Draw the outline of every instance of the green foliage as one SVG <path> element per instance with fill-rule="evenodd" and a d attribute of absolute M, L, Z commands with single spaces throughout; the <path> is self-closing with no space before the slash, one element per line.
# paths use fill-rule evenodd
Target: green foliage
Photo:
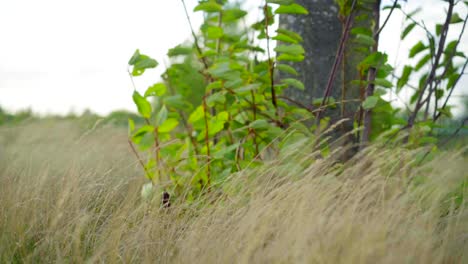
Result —
<path fill-rule="evenodd" d="M 11 125 L 20 123 L 26 120 L 34 119 L 35 118 L 33 115 L 31 110 L 24 110 L 14 114 L 10 113 L 6 111 L 0 107 L 0 125 L 8 124 Z"/>
<path fill-rule="evenodd" d="M 402 40 L 414 29 L 424 30 L 426 39 L 419 40 L 411 47 L 408 56 L 413 63 L 405 66 L 397 83 L 395 92 L 398 94 L 405 88 L 411 92 L 410 103 L 407 107 L 409 117 L 407 125 L 413 134 L 409 139 L 416 139 L 425 135 L 431 135 L 439 125 L 441 117 L 452 118 L 451 106 L 449 100 L 466 65 L 466 57 L 464 53 L 459 50 L 459 44 L 462 38 L 463 31 L 459 32 L 460 35 L 454 39 L 449 39 L 447 34 L 453 24 L 464 22 L 466 18 L 461 18 L 457 11 L 465 8 L 460 1 L 443 1 L 447 8 L 444 20 L 436 24 L 432 31 L 424 25 L 416 15 L 425 9 L 419 8 L 407 14 L 403 12 L 406 18 L 406 26 L 402 33 Z M 419 83 L 416 85 L 411 83 L 411 80 L 419 77 Z M 459 58 L 465 59 L 465 65 L 461 64 L 457 64 Z"/>
<path fill-rule="evenodd" d="M 147 178 L 156 186 L 161 186 L 174 197 L 181 197 L 180 191 L 188 188 L 191 192 L 185 197 L 188 201 L 210 189 L 229 174 L 248 167 L 252 168 L 263 162 L 265 152 L 277 152 L 288 145 L 280 143 L 286 138 L 286 128 L 297 127 L 299 120 L 314 117 L 311 113 L 298 111 L 296 108 L 279 101 L 278 97 L 284 88 L 289 86 L 304 90 L 304 84 L 293 78 L 285 78 L 278 83 L 274 82 L 276 61 L 301 61 L 304 57 L 304 48 L 298 43 L 303 40 L 297 33 L 279 28 L 275 37 L 267 34 L 274 21 L 274 14 L 306 14 L 307 10 L 291 1 L 269 1 L 264 7 L 264 19 L 250 28 L 258 33 L 258 38 L 270 41 L 274 38 L 291 44 L 278 46 L 274 49 L 280 55 L 276 59 L 271 57 L 262 61 L 252 60 L 253 56 L 262 57 L 266 52 L 238 28 L 246 12 L 230 4 L 213 1 L 203 1 L 193 10 L 205 12 L 206 19 L 197 38 L 197 45 L 179 45 L 169 51 L 168 55 L 175 60 L 162 76 L 164 81 L 151 86 L 142 95 L 134 90 L 133 99 L 140 115 L 145 119 L 144 124 L 136 125 L 132 119 L 129 120 L 129 137 L 131 142 L 147 153 L 144 163 Z M 128 63 L 133 67 L 132 76 L 140 76 L 146 69 L 158 65 L 155 60 L 137 50 Z M 299 130 L 293 128 L 292 133 L 296 141 L 310 134 L 309 128 L 304 127 Z M 286 64 L 278 64 L 277 69 L 297 76 L 297 71 Z M 145 186 L 143 192 L 146 197 L 153 189 Z M 276 4 L 274 9 L 269 3 Z"/>
<path fill-rule="evenodd" d="M 154 68 L 158 65 L 157 61 L 145 55 L 140 54 L 139 50 L 136 50 L 134 54 L 131 58 L 128 64 L 133 67 L 132 75 L 134 76 L 138 76 L 142 75 L 145 71 L 145 70 L 150 68 Z"/>
<path fill-rule="evenodd" d="M 263 18 L 246 29 L 240 27 L 247 12 L 227 1 L 199 1 L 194 11 L 204 13 L 205 20 L 195 37 L 194 43 L 178 45 L 167 52 L 172 62 L 162 76 L 163 81 L 150 86 L 142 95 L 134 90 L 133 99 L 143 122 L 129 121 L 129 140 L 147 155 L 139 158 L 147 177 L 153 185 L 145 185 L 141 195 L 148 197 L 156 190 L 169 193 L 173 199 L 182 198 L 189 202 L 218 186 L 227 176 L 245 169 L 257 167 L 271 156 L 281 156 L 285 149 L 315 138 L 314 130 L 318 125 L 310 126 L 308 121 L 317 117 L 311 108 L 295 106 L 282 101 L 283 90 L 289 87 L 305 91 L 305 85 L 297 79 L 298 71 L 288 63 L 303 61 L 305 54 L 302 37 L 295 32 L 280 28 L 273 35 L 271 29 L 279 14 L 305 15 L 309 12 L 293 0 L 267 0 L 263 8 Z M 374 49 L 377 42 L 375 32 L 366 27 L 353 27 L 350 32 L 358 52 L 364 52 L 366 58 L 356 67 L 362 79 L 354 81 L 363 89 L 369 86 L 374 87 L 373 93 L 360 99 L 360 110 L 372 112 L 372 126 L 370 139 L 374 140 L 380 136 L 393 137 L 396 130 L 407 125 L 400 110 L 383 98 L 390 91 L 398 93 L 409 84 L 414 74 L 420 74 L 420 83 L 413 96 L 414 104 L 431 78 L 428 72 L 419 72 L 434 59 L 438 37 L 447 26 L 436 27 L 437 32 L 426 40 L 421 40 L 411 48 L 409 58 L 420 58 L 416 65 L 406 65 L 396 83 L 388 79 L 395 71 L 388 63 L 388 56 Z M 436 80 L 446 81 L 446 89 L 438 88 L 432 94 L 440 100 L 448 89 L 453 89 L 460 76 L 459 68 L 453 65 L 451 58 L 455 56 L 464 57 L 457 49 L 458 42 L 450 42 L 445 48 L 441 66 L 447 72 Z M 157 67 L 158 62 L 137 50 L 129 62 L 132 76 L 141 76 L 146 69 Z M 336 108 L 339 102 L 331 98 L 313 98 L 312 106 Z M 418 128 L 416 134 L 412 135 L 413 143 L 422 144 L 430 142 L 427 130 Z M 353 15 L 352 1 L 339 0 L 341 18 Z M 274 49 L 277 57 L 271 57 L 270 52 L 259 46 L 257 39 L 269 43 L 275 40 L 279 42 Z M 412 18 L 400 35 L 404 40 L 419 24 Z M 322 142 L 319 147 L 323 156 L 330 152 L 329 146 Z M 357 1 L 357 10 L 364 10 L 370 1 Z M 316 122 L 322 127 L 329 125 L 330 118 L 324 117 Z M 444 106 L 436 110 L 441 114 L 450 115 L 449 107 Z M 288 73 L 288 78 L 279 78 L 277 72 Z M 459 23 L 460 18 L 454 15 L 450 23 Z M 352 17 L 357 20 L 370 19 L 364 16 Z M 411 19 L 417 12 L 412 12 L 406 16 Z M 374 78 L 365 79 L 373 73 Z M 248 38 L 256 35 L 257 40 Z"/>

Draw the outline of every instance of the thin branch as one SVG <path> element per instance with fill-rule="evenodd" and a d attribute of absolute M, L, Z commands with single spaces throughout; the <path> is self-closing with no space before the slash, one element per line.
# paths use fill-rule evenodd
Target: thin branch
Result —
<path fill-rule="evenodd" d="M 468 59 L 466 59 L 464 64 L 462 68 L 461 74 L 458 76 L 454 83 L 453 87 L 450 91 L 441 109 L 445 109 L 447 105 L 449 100 L 451 97 L 455 87 L 460 79 L 461 79 L 461 76 L 463 76 L 465 70 L 468 64 Z M 434 119 L 434 122 L 438 120 L 440 117 L 442 113 L 443 112 L 439 112 Z"/>
<path fill-rule="evenodd" d="M 363 122 L 364 128 L 362 133 L 361 148 L 362 150 L 369 141 L 371 132 L 372 118 L 372 109 L 368 109 L 364 111 L 364 117 Z M 377 69 L 374 67 L 370 67 L 368 71 L 368 84 L 366 90 L 366 98 L 373 96 L 375 88 L 375 81 L 377 73 Z M 374 30 L 381 30 L 382 28 L 379 29 L 380 9 L 380 0 L 377 0 L 373 9 L 374 16 L 376 20 Z M 372 48 L 372 52 L 374 53 L 378 51 L 379 36 L 379 32 L 376 33 L 378 34 L 374 34 L 374 39 L 375 43 Z M 394 7 L 398 1 L 395 0 Z"/>
<path fill-rule="evenodd" d="M 345 25 L 345 29 L 342 34 L 339 47 L 336 54 L 334 63 L 329 76 L 323 99 L 321 103 L 321 107 L 327 103 L 328 98 L 331 93 L 332 87 L 334 82 L 338 67 L 342 59 L 343 59 L 345 47 L 348 39 L 351 27 L 351 23 L 353 19 L 353 13 L 357 0 L 354 0 L 351 7 L 351 11 L 346 21 Z M 317 112 L 316 121 L 318 125 L 320 121 L 321 111 Z"/>
<path fill-rule="evenodd" d="M 418 113 L 422 106 L 423 106 L 422 101 L 423 101 L 424 93 L 429 85 L 429 84 L 433 82 L 435 77 L 436 71 L 439 65 L 440 59 L 443 53 L 446 40 L 450 23 L 453 14 L 454 0 L 449 0 L 449 7 L 445 22 L 443 26 L 436 56 L 432 67 L 429 75 L 423 87 L 422 88 L 413 112 L 408 120 L 408 126 L 410 130 L 413 126 L 415 121 Z"/>
<path fill-rule="evenodd" d="M 188 22 L 189 26 L 191 30 L 192 35 L 194 39 L 194 43 L 198 53 L 201 58 L 202 62 L 204 65 L 205 69 L 208 69 L 209 67 L 207 62 L 205 58 L 200 56 L 202 55 L 202 51 L 199 45 L 198 37 L 197 36 L 193 28 L 189 15 L 186 5 L 184 0 L 181 0 L 185 12 L 186 18 Z"/>
<path fill-rule="evenodd" d="M 207 185 L 209 186 L 211 182 L 211 162 L 210 149 L 209 132 L 208 117 L 208 113 L 207 109 L 208 107 L 206 101 L 206 96 L 204 96 L 203 99 L 203 110 L 204 114 L 205 132 L 205 142 L 207 150 Z"/>
<path fill-rule="evenodd" d="M 456 43 L 450 55 L 448 56 L 447 61 L 451 62 L 456 53 L 457 48 L 461 41 L 461 39 L 464 33 L 468 19 L 468 13 L 465 17 L 463 24 L 462 29 L 459 35 Z M 443 72 L 436 82 L 434 89 L 435 90 L 437 89 L 441 82 L 445 77 L 448 73 L 449 67 L 445 67 L 444 71 Z M 435 107 L 433 121 L 436 121 L 440 116 L 440 112 L 438 116 L 437 113 L 437 97 L 436 100 L 436 105 Z M 466 66 L 466 61 L 465 64 L 462 69 L 461 74 L 462 75 Z M 449 94 L 449 98 L 451 97 L 452 91 Z M 452 89 L 452 90 L 455 88 L 456 82 Z M 444 103 L 444 108 L 446 104 L 447 103 Z"/>
<path fill-rule="evenodd" d="M 283 95 L 279 95 L 278 98 L 283 99 L 290 102 L 291 103 L 293 103 L 302 108 L 308 110 L 306 111 L 312 112 L 312 109 L 304 104 L 300 102 L 289 97 Z"/>
<path fill-rule="evenodd" d="M 397 6 L 398 0 L 395 0 L 392 6 L 390 11 L 381 27 L 378 30 L 374 35 L 374 39 L 376 37 L 379 37 L 380 34 L 385 27 L 391 16 L 394 10 Z M 379 4 L 380 6 L 380 3 Z"/>
<path fill-rule="evenodd" d="M 268 5 L 266 1 L 264 6 L 265 26 L 265 30 L 267 49 L 268 62 L 271 87 L 272 101 L 272 103 L 275 108 L 275 113 L 277 118 L 279 118 L 277 99 L 275 90 L 274 85 L 274 65 L 271 58 L 270 49 L 270 39 L 268 31 L 269 24 L 268 17 Z"/>
<path fill-rule="evenodd" d="M 142 167 L 146 173 L 147 175 L 151 175 L 149 171 L 147 169 L 143 161 L 140 157 L 133 144 L 129 138 L 128 141 L 128 142 L 134 155 L 135 155 L 139 163 Z"/>

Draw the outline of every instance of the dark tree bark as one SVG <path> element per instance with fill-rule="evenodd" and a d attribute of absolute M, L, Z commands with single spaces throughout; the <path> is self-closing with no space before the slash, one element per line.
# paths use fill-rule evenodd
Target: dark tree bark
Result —
<path fill-rule="evenodd" d="M 286 15 L 280 16 L 280 27 L 294 31 L 303 36 L 304 40 L 303 46 L 306 52 L 304 61 L 293 65 L 300 74 L 299 78 L 305 85 L 305 91 L 301 91 L 296 89 L 288 89 L 285 94 L 290 97 L 306 105 L 311 106 L 314 99 L 321 98 L 327 83 L 327 79 L 334 61 L 336 52 L 342 31 L 342 26 L 338 19 L 339 9 L 333 0 L 312 1 L 310 0 L 298 0 L 297 2 L 309 10 L 309 15 L 305 16 L 292 16 Z M 338 80 L 333 87 L 331 96 L 336 97 L 339 86 Z"/>
<path fill-rule="evenodd" d="M 303 62 L 292 64 L 300 74 L 299 79 L 305 84 L 305 91 L 294 89 L 286 90 L 285 95 L 310 107 L 314 99 L 323 98 L 331 68 L 334 63 L 337 52 L 344 29 L 346 18 L 341 16 L 339 8 L 334 0 L 296 0 L 297 3 L 307 8 L 310 13 L 306 16 L 294 16 L 284 15 L 280 17 L 280 27 L 300 33 L 304 40 L 303 45 L 307 55 Z M 341 137 L 353 129 L 353 122 L 359 119 L 359 107 L 364 95 L 365 88 L 351 82 L 355 80 L 365 80 L 368 76 L 360 76 L 357 66 L 369 54 L 360 50 L 354 39 L 354 36 L 350 35 L 346 45 L 345 53 L 341 62 L 339 71 L 333 83 L 330 95 L 337 101 L 337 107 L 333 109 L 328 108 L 323 116 L 330 117 L 333 123 L 343 118 L 350 119 L 341 125 L 340 130 L 334 133 L 334 139 Z M 372 11 L 373 3 L 367 3 L 363 7 L 362 3 L 357 10 L 353 12 L 352 27 L 366 27 L 371 29 L 372 21 L 375 17 Z M 357 139 L 349 135 L 343 143 L 355 143 Z"/>

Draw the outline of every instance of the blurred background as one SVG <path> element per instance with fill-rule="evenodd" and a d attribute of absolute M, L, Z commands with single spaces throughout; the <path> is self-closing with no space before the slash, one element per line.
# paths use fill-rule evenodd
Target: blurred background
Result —
<path fill-rule="evenodd" d="M 135 79 L 137 89 L 142 91 L 159 80 L 161 74 L 170 62 L 166 55 L 167 50 L 181 43 L 191 40 L 190 30 L 181 1 L 171 0 L 83 0 L 79 1 L 65 0 L 14 0 L 16 1 L 0 1 L 0 108 L 13 113 L 28 109 L 42 116 L 51 114 L 56 115 L 81 114 L 86 110 L 102 115 L 118 110 L 136 111 L 131 96 L 133 89 L 127 70 L 127 62 L 136 49 L 156 59 L 159 63 L 158 67 Z M 400 42 L 400 33 L 403 27 L 403 16 L 396 10 L 381 36 L 380 49 L 389 55 L 389 62 L 399 69 L 405 64 L 409 48 L 420 38 L 424 38 L 424 32 L 415 30 L 404 42 Z M 445 13 L 444 2 L 435 0 L 425 0 L 420 17 L 428 28 L 433 28 L 436 22 L 442 21 Z M 461 79 L 458 89 L 454 94 L 452 103 L 456 104 L 455 115 L 459 116 L 466 112 L 463 106 L 468 90 L 468 79 L 465 74 Z M 245 0 L 242 4 L 251 11 L 247 20 L 249 24 L 254 22 L 261 17 L 260 0 Z M 193 26 L 198 29 L 203 20 L 202 14 L 191 12 L 198 1 L 194 0 L 186 0 Z M 411 11 L 421 6 L 421 1 L 400 1 L 406 11 Z M 465 33 L 461 42 L 461 50 L 468 53 L 468 39 Z M 461 27 L 461 23 L 454 26 L 448 38 L 455 38 Z M 390 5 L 394 0 L 384 0 L 382 5 Z M 388 9 L 381 14 L 382 19 L 386 18 Z M 458 10 L 464 15 L 467 10 Z"/>

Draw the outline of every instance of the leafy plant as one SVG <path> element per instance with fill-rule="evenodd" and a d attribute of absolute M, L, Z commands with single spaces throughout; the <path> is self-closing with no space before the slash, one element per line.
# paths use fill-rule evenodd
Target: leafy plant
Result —
<path fill-rule="evenodd" d="M 200 36 L 194 33 L 194 46 L 178 46 L 170 50 L 168 55 L 184 63 L 173 63 L 163 75 L 164 81 L 151 86 L 142 94 L 135 90 L 133 98 L 139 113 L 146 120 L 144 125 L 135 128 L 134 120 L 129 120 L 129 132 L 130 144 L 138 146 L 140 150 L 146 151 L 148 157 L 142 158 L 138 156 L 148 178 L 156 189 L 169 193 L 174 197 L 184 196 L 189 201 L 203 192 L 210 191 L 212 187 L 234 172 L 260 164 L 267 153 L 280 153 L 282 148 L 288 146 L 282 142 L 293 139 L 311 137 L 310 129 L 300 123 L 301 119 L 313 117 L 311 113 L 288 105 L 277 98 L 286 87 L 304 89 L 304 85 L 293 77 L 277 81 L 275 75 L 276 70 L 294 72 L 293 68 L 278 62 L 287 61 L 301 61 L 304 57 L 304 49 L 300 44 L 301 38 L 293 32 L 279 29 L 274 35 L 271 30 L 276 15 L 285 13 L 298 15 L 308 13 L 304 8 L 290 1 L 267 1 L 263 7 L 263 19 L 248 29 L 240 29 L 242 20 L 247 13 L 236 6 L 223 1 L 202 1 L 193 11 L 205 13 L 205 21 L 201 28 Z M 156 67 L 157 62 L 137 50 L 129 61 L 131 77 L 141 76 L 146 69 Z M 243 30 L 256 31 L 259 39 L 265 39 L 268 44 L 267 51 L 255 44 Z M 273 39 L 282 40 L 284 44 L 276 46 L 277 58 L 272 57 L 270 51 L 270 43 Z M 260 61 L 255 59 L 266 55 L 267 59 Z M 146 185 L 145 194 L 150 189 Z M 183 193 L 189 188 L 189 193 Z"/>
<path fill-rule="evenodd" d="M 327 108 L 336 107 L 337 102 L 328 95 L 349 39 L 354 42 L 358 52 L 364 52 L 365 58 L 357 67 L 361 79 L 355 81 L 361 89 L 361 105 L 355 118 L 356 128 L 364 127 L 361 142 L 365 143 L 384 135 L 391 137 L 404 128 L 411 128 L 417 125 L 410 140 L 415 144 L 422 144 L 433 141 L 425 139 L 430 131 L 422 129 L 426 125 L 433 127 L 440 116 L 449 113 L 447 102 L 465 67 L 454 65 L 452 58 L 456 56 L 466 58 L 457 49 L 459 41 L 445 43 L 449 24 L 467 22 L 453 12 L 455 3 L 450 0 L 446 22 L 436 27 L 434 35 L 413 18 L 414 14 L 405 14 L 410 22 L 401 33 L 402 40 L 416 27 L 423 27 L 428 33 L 427 42 L 418 42 L 410 51 L 409 58 L 423 56 L 414 66 L 408 65 L 404 67 L 402 75 L 395 83 L 388 78 L 394 74 L 394 69 L 388 64 L 387 55 L 378 50 L 378 37 L 393 11 L 400 8 L 396 0 L 392 6 L 390 14 L 380 27 L 377 18 L 372 28 L 353 26 L 353 22 L 365 20 L 370 17 L 356 15 L 359 10 L 366 10 L 371 1 L 338 1 L 344 32 L 323 98 L 313 100 L 316 109 L 298 104 L 288 104 L 281 93 L 288 87 L 304 90 L 306 86 L 297 79 L 298 72 L 287 63 L 302 61 L 306 53 L 302 45 L 303 39 L 299 34 L 282 28 L 271 31 L 279 14 L 305 15 L 309 12 L 293 0 L 266 0 L 262 7 L 263 15 L 261 20 L 246 28 L 242 27 L 247 12 L 241 9 L 239 5 L 223 1 L 206 0 L 199 2 L 194 11 L 204 13 L 205 20 L 197 34 L 192 27 L 193 44 L 179 45 L 169 50 L 168 55 L 173 61 L 162 76 L 163 81 L 150 86 L 142 95 L 135 89 L 133 99 L 145 124 L 136 125 L 134 119 L 129 119 L 129 142 L 149 181 L 142 191 L 143 197 L 154 197 L 154 192 L 171 199 L 179 198 L 190 201 L 218 186 L 229 176 L 244 169 L 256 167 L 270 156 L 281 156 L 286 148 L 296 146 L 296 142 L 317 141 L 314 147 L 322 148 L 322 154 L 326 155 L 330 148 L 317 137 L 330 124 L 325 112 Z M 431 65 L 428 72 L 421 75 L 420 84 L 412 99 L 413 108 L 409 109 L 407 122 L 400 110 L 383 98 L 388 91 L 399 93 L 410 81 L 414 73 L 425 67 L 430 61 Z M 129 61 L 129 72 L 131 79 L 144 74 L 147 69 L 157 67 L 158 62 L 137 50 Z M 380 6 L 378 0 L 373 6 L 374 17 L 379 17 Z M 435 104 L 431 123 L 427 123 L 432 99 Z M 421 123 L 416 123 L 416 118 L 421 109 L 426 109 Z M 446 90 L 450 92 L 444 104 L 440 104 Z M 279 78 L 279 71 L 289 74 L 287 78 Z M 264 40 L 266 47 L 260 46 L 258 40 Z M 315 125 L 303 121 L 315 119 Z M 272 41 L 278 41 L 273 49 Z M 142 150 L 145 156 L 139 156 Z M 190 25 L 190 18 L 185 10 Z"/>

